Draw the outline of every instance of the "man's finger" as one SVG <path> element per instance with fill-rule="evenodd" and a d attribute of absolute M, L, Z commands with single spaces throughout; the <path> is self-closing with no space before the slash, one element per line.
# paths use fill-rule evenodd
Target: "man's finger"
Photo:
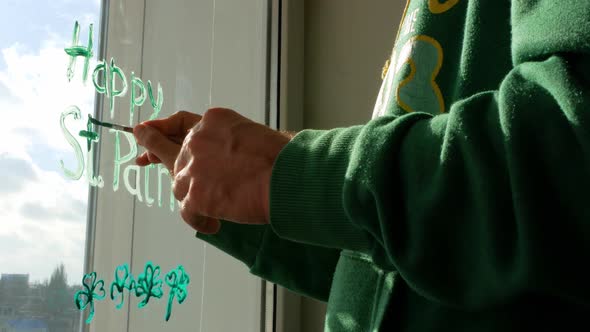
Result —
<path fill-rule="evenodd" d="M 144 125 L 147 125 L 157 129 L 165 136 L 174 137 L 184 138 L 186 134 L 195 124 L 201 120 L 201 116 L 197 114 L 184 111 L 179 111 L 167 118 L 161 119 L 151 120 L 143 122 Z"/>
<path fill-rule="evenodd" d="M 200 212 L 198 201 L 201 198 L 194 196 L 194 191 L 192 194 L 189 189 L 189 192 L 180 203 L 180 214 L 183 220 L 193 228 L 199 232 L 205 234 L 214 234 L 218 232 L 221 226 L 219 219 L 203 215 Z"/>
<path fill-rule="evenodd" d="M 150 164 L 147 154 L 149 152 L 145 152 L 143 153 L 137 157 L 135 161 L 138 166 L 146 166 Z"/>
<path fill-rule="evenodd" d="M 187 194 L 189 190 L 191 182 L 191 178 L 189 174 L 187 174 L 186 170 L 181 170 L 176 173 L 174 178 L 172 191 L 175 197 L 178 201 L 183 201 Z"/>
<path fill-rule="evenodd" d="M 140 155 L 136 158 L 136 164 L 139 166 L 146 166 L 152 164 L 157 164 L 161 163 L 161 161 L 157 156 L 147 150 Z"/>
<path fill-rule="evenodd" d="M 139 124 L 134 129 L 134 135 L 139 145 L 144 146 L 147 150 L 153 154 L 172 172 L 176 158 L 180 150 L 181 146 L 170 140 L 157 130 L 149 126 Z"/>
<path fill-rule="evenodd" d="M 190 226 L 197 231 L 204 234 L 215 234 L 220 230 L 221 226 L 220 221 L 217 219 L 196 214 L 192 213 L 185 209 L 181 209 L 180 214 L 184 221 Z"/>
<path fill-rule="evenodd" d="M 150 163 L 155 164 L 161 163 L 161 160 L 154 154 L 148 151 L 147 153 L 147 157 Z"/>

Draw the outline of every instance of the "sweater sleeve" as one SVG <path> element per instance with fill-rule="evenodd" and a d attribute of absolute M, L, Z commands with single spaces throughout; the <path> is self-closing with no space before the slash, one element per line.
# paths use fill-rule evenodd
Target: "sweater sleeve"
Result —
<path fill-rule="evenodd" d="M 381 252 L 412 288 L 430 300 L 471 309 L 490 306 L 527 293 L 541 293 L 586 304 L 590 304 L 589 270 L 583 267 L 590 259 L 590 153 L 590 1 L 517 0 L 512 4 L 513 68 L 495 91 L 485 91 L 454 103 L 448 113 L 435 116 L 413 113 L 398 117 L 388 116 L 376 119 L 363 126 L 325 131 L 303 131 L 289 143 L 276 161 L 271 182 L 271 225 L 280 237 L 305 243 L 368 252 Z"/>
<path fill-rule="evenodd" d="M 335 267 L 340 255 L 340 250 L 301 244 L 279 238 L 268 225 L 245 225 L 222 221 L 222 228 L 216 235 L 209 235 L 198 233 L 196 236 L 244 263 L 249 267 L 251 273 L 264 279 L 278 284 L 295 292 L 327 302 Z"/>

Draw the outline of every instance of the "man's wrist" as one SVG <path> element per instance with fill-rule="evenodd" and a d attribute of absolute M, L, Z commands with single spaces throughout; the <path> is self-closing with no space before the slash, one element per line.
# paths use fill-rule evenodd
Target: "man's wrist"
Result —
<path fill-rule="evenodd" d="M 277 131 L 281 136 L 282 140 L 278 139 L 280 140 L 279 147 L 276 151 L 274 156 L 273 161 L 269 168 L 265 173 L 262 180 L 263 186 L 262 193 L 263 201 L 264 223 L 269 225 L 270 221 L 270 188 L 271 184 L 272 174 L 276 161 L 284 147 L 288 144 L 297 133 L 292 131 Z"/>

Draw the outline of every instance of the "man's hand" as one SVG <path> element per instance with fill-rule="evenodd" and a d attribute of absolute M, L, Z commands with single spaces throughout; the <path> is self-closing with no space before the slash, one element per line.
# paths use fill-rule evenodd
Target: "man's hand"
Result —
<path fill-rule="evenodd" d="M 136 159 L 136 163 L 140 166 L 146 166 L 150 164 L 155 164 L 162 163 L 162 160 L 147 147 L 148 146 L 155 150 L 160 151 L 164 161 L 163 163 L 168 169 L 172 173 L 174 169 L 174 163 L 179 152 L 183 141 L 188 133 L 196 123 L 200 121 L 202 117 L 200 115 L 184 111 L 180 111 L 167 118 L 148 121 L 142 123 L 134 128 L 134 134 L 140 145 L 144 145 L 148 151 L 143 153 Z M 146 130 L 144 141 L 147 139 L 152 141 L 139 143 L 138 131 Z"/>
<path fill-rule="evenodd" d="M 174 176 L 173 189 L 174 195 L 181 203 L 180 213 L 183 219 L 196 230 L 205 233 L 215 233 L 220 229 L 219 218 L 240 223 L 264 224 L 269 222 L 269 194 L 270 178 L 274 162 L 280 151 L 291 140 L 291 135 L 279 132 L 252 121 L 229 109 L 215 108 L 209 110 L 202 116 L 186 112 L 177 113 L 167 119 L 148 121 L 135 127 L 134 133 L 139 144 L 145 147 L 148 151 L 137 158 L 138 165 L 145 165 L 162 162 Z"/>

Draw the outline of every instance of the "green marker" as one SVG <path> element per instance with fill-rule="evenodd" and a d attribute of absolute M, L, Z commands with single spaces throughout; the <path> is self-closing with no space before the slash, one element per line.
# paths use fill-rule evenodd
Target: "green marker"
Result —
<path fill-rule="evenodd" d="M 107 122 L 103 122 L 93 118 L 93 117 L 89 115 L 89 118 L 90 122 L 96 125 L 108 128 L 111 128 L 120 131 L 124 131 L 129 133 L 133 133 L 133 128 L 116 124 L 109 123 Z"/>

